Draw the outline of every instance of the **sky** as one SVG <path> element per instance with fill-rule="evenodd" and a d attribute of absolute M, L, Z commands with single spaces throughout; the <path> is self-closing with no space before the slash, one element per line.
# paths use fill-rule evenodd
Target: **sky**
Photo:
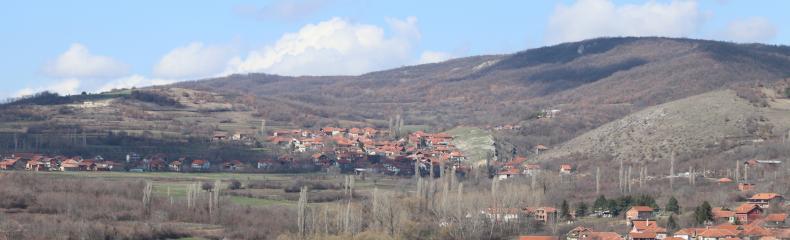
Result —
<path fill-rule="evenodd" d="M 352 75 L 409 65 L 438 62 L 453 58 L 476 55 L 510 53 L 537 47 L 606 36 L 657 36 L 708 39 L 745 43 L 790 45 L 790 13 L 790 1 L 707 0 L 663 0 L 641 1 L 628 0 L 428 1 L 409 0 L 389 1 L 334 0 L 209 1 L 187 0 L 149 1 L 48 1 L 29 0 L 3 2 L 0 8 L 0 97 L 6 99 L 46 91 L 68 94 L 164 84 L 180 81 L 256 72 L 285 75 Z"/>

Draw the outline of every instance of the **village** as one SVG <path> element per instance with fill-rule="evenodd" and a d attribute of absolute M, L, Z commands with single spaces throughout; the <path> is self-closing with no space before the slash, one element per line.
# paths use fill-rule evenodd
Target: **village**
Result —
<path fill-rule="evenodd" d="M 429 133 L 417 131 L 400 138 L 393 138 L 388 131 L 371 128 L 347 128 L 326 127 L 315 130 L 276 130 L 265 140 L 278 148 L 277 157 L 248 161 L 180 157 L 175 159 L 168 159 L 165 154 L 153 154 L 145 156 L 135 153 L 130 153 L 122 160 L 104 159 L 101 155 L 90 158 L 75 156 L 50 155 L 34 153 L 11 153 L 0 160 L 0 170 L 55 171 L 118 171 L 141 172 L 244 172 L 250 173 L 336 171 L 343 173 L 370 174 L 374 173 L 398 176 L 413 176 L 416 169 L 424 175 L 431 175 L 429 168 L 438 173 L 440 168 L 453 168 L 459 175 L 467 172 L 469 168 L 464 154 L 451 143 L 453 137 L 444 133 Z M 215 141 L 230 141 L 243 138 L 239 136 L 228 138 L 224 135 L 213 137 Z"/>
<path fill-rule="evenodd" d="M 418 131 L 395 138 L 390 131 L 368 128 L 349 128 L 326 127 L 314 130 L 275 130 L 265 140 L 278 148 L 279 157 L 252 161 L 231 160 L 223 161 L 182 157 L 169 160 L 164 154 L 142 155 L 130 152 L 123 160 L 111 160 L 96 156 L 92 158 L 72 157 L 31 153 L 14 153 L 4 157 L 0 163 L 0 171 L 83 171 L 170 172 L 206 173 L 210 172 L 263 173 L 286 172 L 290 173 L 311 172 L 323 172 L 365 177 L 376 175 L 399 176 L 404 179 L 413 177 L 417 173 L 421 177 L 440 178 L 449 173 L 455 178 L 462 179 L 480 167 L 488 167 L 488 176 L 493 182 L 526 180 L 544 174 L 555 174 L 559 176 L 579 176 L 593 172 L 593 168 L 581 170 L 569 163 L 558 163 L 559 168 L 551 169 L 522 155 L 514 157 L 508 161 L 493 161 L 483 166 L 475 165 L 453 143 L 453 138 L 450 134 Z M 756 184 L 748 178 L 751 170 L 755 176 L 758 169 L 778 168 L 782 161 L 750 159 L 739 163 L 735 172 L 706 170 L 696 172 L 692 169 L 684 173 L 672 173 L 665 179 L 688 178 L 691 183 L 698 178 L 720 186 L 727 186 L 732 191 L 753 195 L 733 206 L 712 206 L 706 202 L 694 208 L 694 217 L 700 219 L 693 227 L 680 228 L 675 218 L 683 213 L 674 197 L 662 208 L 649 196 L 622 196 L 607 200 L 603 194 L 592 205 L 574 204 L 573 209 L 567 202 L 512 208 L 491 207 L 467 213 L 467 217 L 478 214 L 494 224 L 505 224 L 531 222 L 553 230 L 554 235 L 520 236 L 524 240 L 556 239 L 563 235 L 567 240 L 598 239 L 661 239 L 708 240 L 731 239 L 788 239 L 790 235 L 784 198 L 781 194 L 769 192 L 754 193 Z M 580 224 L 585 219 L 597 219 L 618 222 L 617 226 L 628 226 L 628 231 L 601 231 Z M 550 148 L 539 144 L 530 155 L 539 155 Z M 567 232 L 556 232 L 558 227 L 578 226 Z M 632 184 L 621 181 L 621 190 Z M 640 176 L 640 184 L 648 178 Z"/>
<path fill-rule="evenodd" d="M 787 223 L 788 216 L 784 197 L 776 193 L 756 193 L 738 205 L 732 207 L 726 206 L 712 207 L 706 202 L 694 209 L 694 216 L 699 226 L 680 228 L 675 218 L 678 214 L 682 214 L 676 200 L 672 197 L 664 208 L 660 208 L 653 202 L 654 206 L 642 205 L 634 205 L 627 208 L 620 218 L 625 220 L 621 223 L 628 226 L 628 232 L 624 234 L 610 231 L 599 231 L 590 227 L 578 226 L 564 234 L 566 240 L 600 239 L 615 240 L 619 239 L 640 240 L 651 240 L 655 239 L 672 240 L 714 240 L 737 239 L 790 239 L 790 229 Z M 509 213 L 486 211 L 487 216 L 497 221 L 515 221 L 521 217 L 534 218 L 547 224 L 554 224 L 561 223 L 570 224 L 580 218 L 610 218 L 614 217 L 609 206 L 593 206 L 590 210 L 577 208 L 571 212 L 564 203 L 563 209 L 549 208 L 533 209 L 529 208 L 515 209 Z M 561 239 L 555 236 L 536 236 L 520 236 L 519 240 L 532 240 Z M 599 198 L 594 205 L 599 205 Z M 661 224 L 659 219 L 665 219 Z"/>

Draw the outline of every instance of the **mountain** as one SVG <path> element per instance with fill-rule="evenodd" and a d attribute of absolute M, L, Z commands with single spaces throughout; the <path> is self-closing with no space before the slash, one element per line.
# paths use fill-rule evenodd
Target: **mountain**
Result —
<path fill-rule="evenodd" d="M 355 76 L 281 76 L 259 73 L 241 74 L 140 89 L 179 102 L 182 106 L 162 106 L 126 96 L 114 96 L 106 99 L 115 110 L 88 110 L 77 108 L 62 110 L 67 104 L 40 104 L 31 101 L 8 104 L 0 109 L 5 123 L 0 126 L 7 131 L 26 131 L 31 124 L 44 128 L 60 125 L 77 125 L 98 133 L 105 131 L 139 131 L 149 129 L 162 136 L 203 137 L 213 131 L 255 133 L 263 119 L 270 128 L 288 127 L 307 128 L 325 126 L 370 126 L 387 127 L 391 118 L 400 114 L 409 129 L 428 128 L 446 130 L 461 125 L 482 127 L 505 124 L 521 125 L 520 130 L 496 132 L 495 138 L 499 152 L 504 158 L 511 149 L 523 154 L 539 144 L 555 147 L 567 142 L 566 147 L 556 148 L 558 156 L 578 143 L 585 148 L 584 152 L 594 153 L 601 143 L 587 143 L 579 139 L 590 137 L 622 145 L 622 149 L 608 149 L 623 157 L 634 157 L 622 136 L 614 133 L 619 127 L 604 127 L 606 123 L 630 125 L 631 119 L 619 124 L 613 121 L 629 116 L 635 119 L 642 119 L 642 115 L 629 115 L 661 105 L 703 94 L 717 92 L 711 96 L 731 95 L 728 90 L 751 104 L 764 104 L 766 97 L 758 87 L 780 91 L 780 86 L 790 74 L 790 47 L 758 44 L 739 44 L 705 40 L 647 37 L 625 37 L 621 38 L 601 38 L 537 48 L 510 54 L 465 57 L 432 64 L 409 66 Z M 742 134 L 729 122 L 709 131 L 723 131 L 733 135 Z M 538 118 L 542 109 L 557 109 L 561 112 L 554 119 Z M 206 103 L 228 106 L 218 110 L 199 110 Z M 656 145 L 660 138 L 645 137 L 640 145 Z M 696 112 L 694 104 L 668 104 L 689 107 L 676 110 Z M 113 124 L 96 124 L 93 119 L 113 119 Z M 657 128 L 640 130 L 642 135 L 664 130 Z M 690 127 L 698 122 L 675 122 Z M 725 111 L 714 114 L 727 115 L 731 113 Z M 698 145 L 688 145 L 692 148 L 705 148 Z M 693 143 L 691 138 L 679 142 Z M 206 96 L 212 96 L 207 100 L 198 100 Z"/>
<path fill-rule="evenodd" d="M 524 129 L 511 139 L 529 147 L 539 144 L 555 145 L 614 120 L 644 108 L 708 92 L 761 82 L 767 84 L 790 77 L 790 47 L 755 44 L 740 44 L 703 40 L 646 37 L 621 38 L 602 38 L 532 49 L 512 54 L 468 57 L 432 64 L 412 66 L 354 76 L 315 76 L 289 77 L 261 74 L 234 75 L 229 77 L 179 83 L 174 86 L 207 91 L 216 91 L 254 97 L 262 114 L 266 118 L 307 127 L 331 124 L 369 124 L 385 126 L 392 115 L 401 114 L 409 124 L 448 128 L 458 125 L 491 125 L 509 123 L 521 123 Z M 548 108 L 559 109 L 563 113 L 551 122 L 531 121 L 539 110 Z"/>

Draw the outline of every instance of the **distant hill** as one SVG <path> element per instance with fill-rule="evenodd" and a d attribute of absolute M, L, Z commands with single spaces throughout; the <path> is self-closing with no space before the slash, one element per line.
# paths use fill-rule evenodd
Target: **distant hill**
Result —
<path fill-rule="evenodd" d="M 572 158 L 574 154 L 578 156 L 594 156 L 612 161 L 622 160 L 628 163 L 642 163 L 660 161 L 666 165 L 674 152 L 678 159 L 701 158 L 706 154 L 724 151 L 743 145 L 752 145 L 770 138 L 775 134 L 783 135 L 790 126 L 790 110 L 785 106 L 790 102 L 787 98 L 774 99 L 771 106 L 765 107 L 758 106 L 739 96 L 733 90 L 721 90 L 707 93 L 647 108 L 599 127 L 562 144 L 556 148 L 540 155 L 540 159 L 552 161 Z"/>
<path fill-rule="evenodd" d="M 524 149 L 539 144 L 556 145 L 613 120 L 644 108 L 712 91 L 750 84 L 775 82 L 790 76 L 790 47 L 755 44 L 740 44 L 703 40 L 643 37 L 623 38 L 601 38 L 528 50 L 512 54 L 468 57 L 438 63 L 405 67 L 355 76 L 317 76 L 289 77 L 261 74 L 235 75 L 228 77 L 179 83 L 178 87 L 243 95 L 255 98 L 262 115 L 267 118 L 307 127 L 316 125 L 339 124 L 375 124 L 386 126 L 388 117 L 401 113 L 409 124 L 427 125 L 448 129 L 460 124 L 484 126 L 508 123 L 520 123 L 526 126 L 519 134 Z M 552 122 L 534 122 L 537 110 L 555 107 L 563 112 Z"/>
<path fill-rule="evenodd" d="M 2 107 L 5 122 L 0 127 L 10 131 L 23 131 L 28 126 L 80 125 L 94 132 L 151 129 L 154 135 L 206 136 L 215 131 L 255 133 L 264 119 L 271 128 L 285 127 L 312 128 L 331 125 L 387 127 L 390 117 L 401 115 L 409 127 L 445 131 L 460 125 L 483 127 L 505 124 L 520 125 L 520 130 L 498 132 L 495 137 L 502 158 L 513 147 L 517 153 L 525 154 L 539 144 L 555 147 L 560 145 L 583 144 L 583 152 L 601 145 L 581 141 L 583 134 L 624 148 L 605 147 L 621 157 L 638 157 L 625 141 L 631 139 L 612 132 L 603 125 L 627 116 L 639 119 L 641 115 L 629 115 L 651 107 L 711 92 L 715 96 L 728 95 L 725 90 L 776 85 L 790 76 L 790 47 L 755 44 L 740 44 L 703 40 L 648 37 L 623 37 L 594 39 L 532 49 L 511 54 L 466 57 L 438 63 L 409 66 L 355 76 L 280 76 L 260 73 L 231 75 L 226 77 L 191 81 L 142 89 L 164 94 L 184 104 L 181 108 L 161 106 L 119 96 L 101 100 L 120 105 L 115 110 L 87 111 L 59 110 L 68 104 L 44 106 L 34 102 L 21 103 L 28 109 L 37 109 L 41 111 L 24 111 L 12 104 Z M 738 135 L 740 131 L 733 121 L 713 130 Z M 552 119 L 537 119 L 541 109 L 557 109 L 561 112 Z M 693 139 L 683 139 L 688 148 L 706 148 Z M 658 137 L 645 137 L 640 144 L 657 146 Z M 700 127 L 697 122 L 675 122 L 689 128 Z M 210 102 L 197 101 L 195 96 L 210 96 Z M 93 119 L 106 119 L 107 124 L 92 124 Z M 687 108 L 676 111 L 692 111 L 694 104 L 689 104 Z M 211 105 L 221 109 L 199 109 Z M 645 127 L 643 135 L 655 131 Z M 743 108 L 758 113 L 763 110 Z M 724 116 L 730 112 L 713 113 Z"/>

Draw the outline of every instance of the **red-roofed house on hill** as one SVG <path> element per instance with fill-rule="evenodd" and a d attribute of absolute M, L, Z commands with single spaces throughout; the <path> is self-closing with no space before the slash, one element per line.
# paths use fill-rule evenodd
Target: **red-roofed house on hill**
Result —
<path fill-rule="evenodd" d="M 780 206 L 783 204 L 784 200 L 783 196 L 776 193 L 757 193 L 748 199 L 747 203 L 757 205 L 764 209 L 770 208 L 771 203 L 772 204 L 776 204 Z"/>
<path fill-rule="evenodd" d="M 561 164 L 560 167 L 559 172 L 562 174 L 571 174 L 573 170 L 573 168 L 571 164 Z"/>
<path fill-rule="evenodd" d="M 715 222 L 719 223 L 723 222 L 734 223 L 736 222 L 735 212 L 730 210 L 724 209 L 720 207 L 716 207 L 718 208 L 713 208 L 712 211 L 714 219 Z"/>
<path fill-rule="evenodd" d="M 754 204 L 744 203 L 734 210 L 736 219 L 742 224 L 747 224 L 757 219 L 761 216 L 763 212 L 762 208 L 758 205 Z"/>
<path fill-rule="evenodd" d="M 782 228 L 786 227 L 786 222 L 788 215 L 787 213 L 772 213 L 774 214 L 769 214 L 763 219 L 764 223 L 765 226 L 771 228 Z"/>
<path fill-rule="evenodd" d="M 644 220 L 640 221 L 632 221 L 633 226 L 629 234 L 629 239 L 662 239 L 666 237 L 667 233 L 666 229 L 658 226 L 656 221 Z"/>
<path fill-rule="evenodd" d="M 644 220 L 648 220 L 653 218 L 654 209 L 648 206 L 633 206 L 628 210 L 626 212 L 626 218 L 627 224 L 631 224 L 633 220 L 634 221 Z"/>

